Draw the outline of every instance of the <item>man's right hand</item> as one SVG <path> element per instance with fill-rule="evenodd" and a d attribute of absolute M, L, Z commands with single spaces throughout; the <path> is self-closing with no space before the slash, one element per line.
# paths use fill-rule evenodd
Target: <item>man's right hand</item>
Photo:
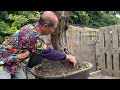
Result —
<path fill-rule="evenodd" d="M 71 62 L 72 62 L 74 66 L 74 68 L 77 63 L 77 61 L 75 57 L 71 55 L 66 55 L 66 59 L 67 59 Z"/>

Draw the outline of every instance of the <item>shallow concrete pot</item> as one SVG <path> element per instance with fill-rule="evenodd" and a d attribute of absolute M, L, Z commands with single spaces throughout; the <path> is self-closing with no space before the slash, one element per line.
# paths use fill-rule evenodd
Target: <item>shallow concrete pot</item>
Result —
<path fill-rule="evenodd" d="M 31 69 L 31 73 L 36 76 L 34 77 L 37 79 L 88 79 L 88 78 L 90 75 L 90 70 L 93 66 L 91 63 L 85 62 L 86 63 L 89 65 L 88 68 L 82 69 L 81 71 L 81 69 L 73 72 L 67 73 L 69 74 L 66 74 L 62 75 L 64 74 L 60 75 L 52 76 L 47 76 L 39 75 L 35 72 L 35 68 L 36 66 Z"/>

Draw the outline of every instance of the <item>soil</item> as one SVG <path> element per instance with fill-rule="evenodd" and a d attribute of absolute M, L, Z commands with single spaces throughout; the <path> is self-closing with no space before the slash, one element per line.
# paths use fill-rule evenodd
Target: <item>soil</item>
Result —
<path fill-rule="evenodd" d="M 34 70 L 37 75 L 39 76 L 43 75 L 41 76 L 53 76 L 57 75 L 68 74 L 72 72 L 84 69 L 89 67 L 88 63 L 82 62 L 79 61 L 77 65 L 74 67 L 73 64 L 68 61 L 64 62 L 56 61 L 48 60 L 44 60 L 42 64 L 37 65 Z"/>

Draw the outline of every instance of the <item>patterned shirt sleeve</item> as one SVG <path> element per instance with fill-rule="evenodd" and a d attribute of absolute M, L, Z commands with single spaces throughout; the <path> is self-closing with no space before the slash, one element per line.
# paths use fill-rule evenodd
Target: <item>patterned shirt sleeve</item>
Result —
<path fill-rule="evenodd" d="M 65 60 L 66 58 L 66 54 L 61 53 L 48 47 L 47 46 L 44 42 L 42 38 L 41 40 L 42 36 L 41 38 L 38 38 L 36 45 L 35 43 L 36 51 L 35 53 L 38 54 L 44 58 L 52 60 Z"/>

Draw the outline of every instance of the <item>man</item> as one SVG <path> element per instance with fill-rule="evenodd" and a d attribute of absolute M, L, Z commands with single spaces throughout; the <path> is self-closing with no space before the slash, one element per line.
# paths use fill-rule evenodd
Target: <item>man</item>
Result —
<path fill-rule="evenodd" d="M 36 60 L 42 61 L 40 60 L 43 58 L 44 58 L 52 60 L 68 60 L 74 64 L 74 66 L 75 66 L 77 62 L 74 56 L 70 55 L 63 54 L 48 47 L 47 46 L 42 38 L 43 38 L 42 35 L 47 35 L 53 33 L 56 28 L 58 24 L 58 19 L 54 12 L 49 11 L 45 11 L 39 20 L 38 23 L 31 24 L 23 26 L 20 30 L 16 31 L 16 33 L 14 34 L 6 40 L 4 41 L 0 47 L 0 79 L 9 79 L 13 78 L 20 79 L 26 79 L 26 77 L 22 69 L 19 67 L 20 63 L 20 62 L 24 61 L 24 60 L 32 55 L 33 56 L 38 57 L 40 58 Z M 33 67 L 32 65 L 31 67 Z"/>

